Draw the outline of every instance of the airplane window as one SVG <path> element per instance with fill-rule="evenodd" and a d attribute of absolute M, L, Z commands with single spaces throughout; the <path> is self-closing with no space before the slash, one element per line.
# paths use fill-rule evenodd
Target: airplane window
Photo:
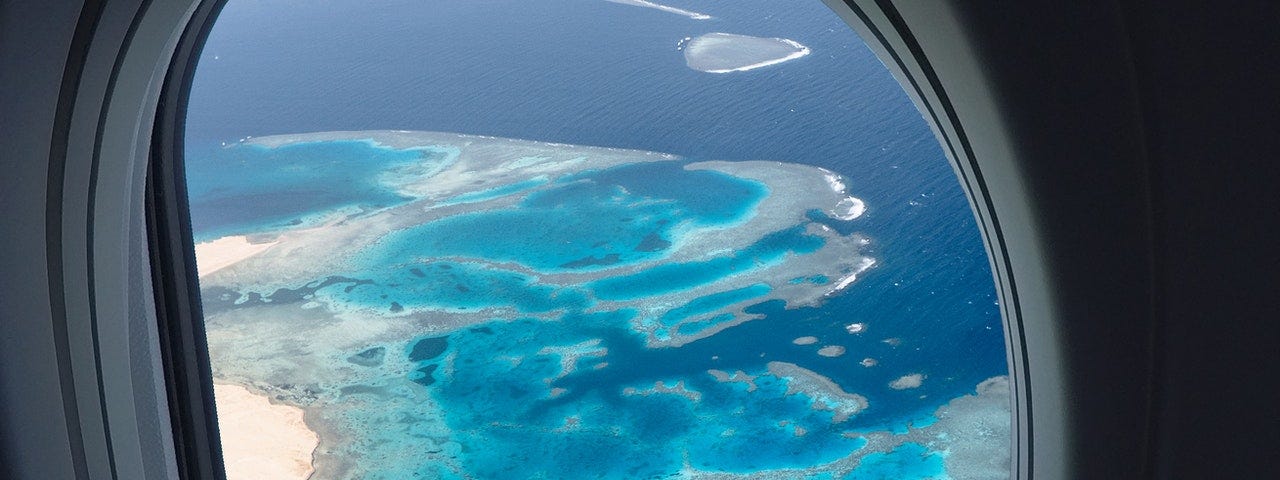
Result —
<path fill-rule="evenodd" d="M 231 478 L 1009 478 L 1011 425 L 1004 334 L 986 251 L 965 194 L 927 123 L 889 72 L 848 25 L 819 0 L 643 0 L 337 1 L 231 0 L 220 15 L 200 56 L 186 111 L 185 156 L 191 218 L 226 469 Z"/>

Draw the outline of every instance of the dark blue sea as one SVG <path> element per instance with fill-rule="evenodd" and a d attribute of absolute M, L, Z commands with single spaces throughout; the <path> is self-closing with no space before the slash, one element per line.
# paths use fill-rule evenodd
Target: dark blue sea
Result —
<path fill-rule="evenodd" d="M 832 225 L 867 235 L 876 266 L 822 307 L 785 310 L 774 302 L 752 308 L 768 315 L 680 348 L 648 349 L 621 330 L 598 332 L 610 346 L 610 375 L 582 375 L 565 379 L 588 399 L 629 416 L 628 400 L 607 394 L 624 386 L 690 376 L 708 369 L 758 371 L 770 360 L 800 364 L 869 399 L 871 407 L 851 421 L 857 430 L 902 429 L 910 422 L 926 422 L 937 407 L 1007 370 L 1001 323 L 988 261 L 970 206 L 932 132 L 895 80 L 855 33 L 818 0 L 670 0 L 662 3 L 714 15 L 713 20 L 697 21 L 669 13 L 597 0 L 335 1 L 309 3 L 232 0 L 223 12 L 201 56 L 186 123 L 189 171 L 213 177 L 231 175 L 216 163 L 228 158 L 222 146 L 250 136 L 341 130 L 427 130 L 672 153 L 694 160 L 775 160 L 821 166 L 845 176 L 849 193 L 865 201 L 867 212 L 853 223 Z M 791 38 L 811 48 L 811 55 L 772 67 L 728 74 L 710 74 L 688 69 L 677 46 L 682 39 L 712 32 Z M 366 189 L 369 180 L 330 173 L 306 180 L 307 185 L 342 185 L 284 199 L 268 183 L 254 187 L 267 201 L 297 205 L 296 211 L 258 220 L 263 226 L 360 198 L 389 204 L 404 200 Z M 191 177 L 197 237 L 210 238 L 233 232 L 237 213 L 212 219 L 213 211 L 218 190 Z M 554 330 L 534 331 L 496 323 L 484 332 L 450 337 L 450 344 L 461 352 L 502 334 L 527 341 L 559 334 Z M 816 445 L 814 439 L 775 446 L 801 464 L 835 460 L 829 452 L 857 448 L 855 441 Z M 697 421 L 672 413 L 635 418 L 661 440 Z M 754 442 L 695 466 L 739 471 L 748 467 L 733 460 L 763 447 Z M 808 334 L 852 352 L 836 358 L 819 357 L 791 340 Z M 584 459 L 606 450 L 620 456 L 627 446 L 564 444 L 555 449 L 578 451 Z M 901 375 L 919 372 L 926 375 L 922 387 L 897 391 L 887 385 Z M 599 475 L 630 477 L 638 473 L 600 467 Z M 843 328 L 850 323 L 866 323 L 866 333 L 852 336 Z M 493 442 L 533 442 L 537 438 L 507 436 Z M 383 163 L 413 158 L 383 152 Z M 857 364 L 865 356 L 879 360 L 875 369 Z M 461 383 L 441 390 L 491 388 Z M 601 319 L 565 318 L 566 326 Z M 559 457 L 560 467 L 570 468 L 576 457 Z M 777 404 L 752 408 L 808 408 Z M 882 459 L 866 459 L 868 473 Z M 642 461 L 618 457 L 618 465 Z M 355 142 L 344 149 L 372 148 Z M 520 410 L 532 418 L 546 412 Z M 461 428 L 483 429 L 460 420 Z M 502 477 L 500 469 L 480 476 Z M 708 382 L 704 389 L 729 388 Z M 699 418 L 716 418 L 708 409 Z"/>

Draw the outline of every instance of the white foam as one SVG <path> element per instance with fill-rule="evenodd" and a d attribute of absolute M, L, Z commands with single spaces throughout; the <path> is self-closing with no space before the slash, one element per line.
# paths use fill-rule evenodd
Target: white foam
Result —
<path fill-rule="evenodd" d="M 704 72 L 721 74 L 725 73 L 742 72 L 766 67 L 797 59 L 808 55 L 812 52 L 808 47 L 793 40 L 787 39 L 777 39 L 797 49 L 797 51 L 784 57 L 764 61 L 731 69 L 719 69 L 703 70 Z"/>
<path fill-rule="evenodd" d="M 831 171 L 824 168 L 819 168 L 824 174 L 824 178 L 830 187 L 834 192 L 842 194 L 846 192 L 846 187 L 841 176 Z"/>
<path fill-rule="evenodd" d="M 838 282 L 831 292 L 839 291 L 842 290 L 854 282 L 857 278 L 857 274 L 849 274 Z"/>
<path fill-rule="evenodd" d="M 866 211 L 865 203 L 861 200 L 855 197 L 849 196 L 837 203 L 836 207 L 831 210 L 831 215 L 841 220 L 847 221 L 855 219 L 861 216 Z"/>
<path fill-rule="evenodd" d="M 687 17 L 696 20 L 708 20 L 714 18 L 709 15 L 660 4 L 644 0 L 605 0 L 612 3 L 635 6 L 654 9 Z"/>
<path fill-rule="evenodd" d="M 868 257 L 863 257 L 850 273 L 840 279 L 831 290 L 826 293 L 829 295 L 842 290 L 847 287 L 855 281 L 856 281 L 858 275 L 868 269 L 875 264 L 875 260 Z"/>
<path fill-rule="evenodd" d="M 843 220 L 852 220 L 861 216 L 866 210 L 865 204 L 862 200 L 852 196 L 847 196 L 839 201 L 835 207 L 828 212 L 834 217 Z M 824 175 L 824 179 L 832 191 L 842 195 L 846 193 L 847 186 L 844 182 L 843 177 L 829 170 L 822 168 Z"/>

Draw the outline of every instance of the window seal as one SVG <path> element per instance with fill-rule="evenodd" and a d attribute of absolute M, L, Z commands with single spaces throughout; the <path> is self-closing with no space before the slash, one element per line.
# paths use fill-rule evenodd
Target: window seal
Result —
<path fill-rule="evenodd" d="M 934 131 L 937 140 L 951 162 L 961 186 L 969 200 L 985 244 L 1000 305 L 1009 365 L 1011 419 L 1012 423 L 1010 478 L 1034 478 L 1034 442 L 1030 376 L 1032 369 L 1022 303 L 1014 276 L 1014 262 L 1009 253 L 1009 244 L 996 213 L 996 205 L 971 140 L 942 81 L 906 20 L 893 0 L 822 0 L 854 29 L 894 75 Z"/>
<path fill-rule="evenodd" d="M 198 5 L 185 28 L 170 63 L 161 92 L 152 132 L 145 199 L 146 221 L 163 370 L 178 473 L 181 479 L 226 479 L 216 414 L 211 369 L 204 326 L 188 206 L 183 155 L 186 107 L 197 60 L 217 16 L 227 0 L 205 0 Z"/>

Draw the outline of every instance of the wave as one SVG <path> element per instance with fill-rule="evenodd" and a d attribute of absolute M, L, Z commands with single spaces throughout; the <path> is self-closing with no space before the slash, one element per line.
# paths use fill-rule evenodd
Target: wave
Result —
<path fill-rule="evenodd" d="M 709 15 L 660 4 L 643 0 L 604 0 L 613 3 L 635 6 L 654 9 L 683 16 L 696 20 L 707 20 L 715 18 Z"/>

